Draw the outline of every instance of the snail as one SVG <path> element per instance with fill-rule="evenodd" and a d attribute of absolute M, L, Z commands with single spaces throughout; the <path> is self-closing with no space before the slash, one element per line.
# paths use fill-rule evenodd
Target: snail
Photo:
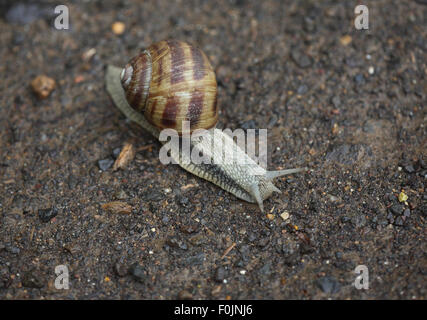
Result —
<path fill-rule="evenodd" d="M 206 134 L 190 140 L 190 148 L 213 160 L 209 163 L 194 164 L 190 161 L 188 154 L 176 147 L 170 148 L 170 155 L 182 168 L 197 176 L 209 181 L 245 201 L 258 204 L 263 213 L 263 201 L 279 190 L 272 182 L 274 178 L 307 170 L 307 168 L 301 168 L 273 171 L 268 171 L 261 167 L 236 144 L 230 136 L 215 127 L 218 120 L 217 87 L 215 73 L 206 55 L 199 49 L 184 42 L 172 40 L 154 43 L 129 62 L 123 69 L 109 65 L 105 76 L 106 88 L 114 103 L 129 119 L 137 123 L 159 140 L 162 129 L 174 129 L 180 136 L 184 133 L 183 120 L 189 121 L 190 133 L 206 128 Z M 235 152 L 237 161 L 229 162 L 217 161 L 224 153 Z M 222 148 L 214 148 L 220 144 Z"/>

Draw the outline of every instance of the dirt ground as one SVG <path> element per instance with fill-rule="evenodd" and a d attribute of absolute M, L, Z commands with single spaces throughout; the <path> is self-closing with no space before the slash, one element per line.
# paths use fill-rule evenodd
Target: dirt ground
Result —
<path fill-rule="evenodd" d="M 427 2 L 423 0 L 391 1 L 387 0 L 363 1 L 369 7 L 369 30 L 356 30 L 354 24 L 356 1 L 247 1 L 243 0 L 197 1 L 62 1 L 70 10 L 70 30 L 55 30 L 53 9 L 57 1 L 0 1 L 0 299 L 426 299 L 426 192 Z M 283 192 L 264 202 L 266 211 L 263 215 L 256 205 L 243 202 L 214 185 L 186 172 L 176 165 L 163 166 L 158 159 L 160 144 L 141 128 L 131 123 L 114 107 L 104 88 L 104 72 L 107 64 L 122 66 L 142 49 L 162 39 L 177 39 L 197 45 L 208 55 L 216 71 L 219 88 L 220 128 L 268 128 L 269 170 L 308 166 L 309 172 L 277 179 L 275 183 Z M 32 90 L 31 81 L 40 74 L 55 79 L 55 88 L 46 99 L 40 99 Z M 127 141 L 135 145 L 136 156 L 126 169 L 112 170 L 114 159 Z M 369 273 L 369 290 L 354 288 L 356 266 L 366 265 Z M 55 288 L 56 266 L 65 265 L 69 272 L 69 289 Z M 132 206 L 129 213 L 115 213 L 103 209 L 102 205 L 118 200 Z M 111 25 L 122 21 L 126 27 L 122 34 Z"/>

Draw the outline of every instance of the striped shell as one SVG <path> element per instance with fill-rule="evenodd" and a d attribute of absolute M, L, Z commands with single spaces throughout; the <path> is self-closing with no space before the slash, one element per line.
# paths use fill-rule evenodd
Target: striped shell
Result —
<path fill-rule="evenodd" d="M 214 71 L 206 55 L 200 50 L 184 42 L 172 40 L 170 41 L 163 41 L 153 44 L 139 55 L 130 60 L 121 73 L 121 82 L 126 94 L 126 98 L 131 107 L 144 114 L 148 122 L 160 129 L 172 128 L 182 135 L 182 121 L 190 121 L 190 132 L 199 129 L 208 129 L 216 125 L 218 118 L 217 95 L 217 85 Z"/>

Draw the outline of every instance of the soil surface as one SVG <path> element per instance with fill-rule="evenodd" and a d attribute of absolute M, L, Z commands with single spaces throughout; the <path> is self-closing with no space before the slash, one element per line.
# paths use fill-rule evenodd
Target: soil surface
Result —
<path fill-rule="evenodd" d="M 356 1 L 224 1 L 82 1 L 68 1 L 70 30 L 55 30 L 55 1 L 0 1 L 0 299 L 318 299 L 426 299 L 426 193 L 427 1 L 363 1 L 369 8 L 369 30 L 356 30 L 354 23 Z M 219 88 L 220 128 L 268 128 L 269 170 L 308 166 L 309 172 L 277 179 L 274 183 L 283 191 L 264 202 L 265 213 L 214 185 L 192 175 L 175 165 L 162 165 L 159 160 L 160 144 L 136 124 L 130 123 L 111 102 L 104 87 L 105 66 L 111 64 L 122 66 L 142 49 L 162 39 L 178 39 L 196 45 L 206 53 L 216 71 Z M 126 144 L 133 144 L 136 156 L 125 169 L 112 170 L 115 159 Z M 369 272 L 369 290 L 355 288 L 356 266 L 365 265 Z M 69 290 L 55 287 L 56 267 L 62 265 L 69 270 Z M 44 84 L 41 77 L 31 87 L 34 79 L 42 74 L 55 81 Z"/>

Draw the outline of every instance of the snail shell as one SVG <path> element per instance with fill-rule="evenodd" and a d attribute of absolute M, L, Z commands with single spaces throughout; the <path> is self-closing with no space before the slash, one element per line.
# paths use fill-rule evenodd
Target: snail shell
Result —
<path fill-rule="evenodd" d="M 190 121 L 190 132 L 199 129 L 208 129 L 214 127 L 218 121 L 217 88 L 215 73 L 207 57 L 201 50 L 186 43 L 174 40 L 169 40 L 153 44 L 140 54 L 129 61 L 121 73 L 121 82 L 129 105 L 138 112 L 143 113 L 148 122 L 159 129 L 171 128 L 176 130 L 180 136 L 183 130 L 182 121 Z"/>

